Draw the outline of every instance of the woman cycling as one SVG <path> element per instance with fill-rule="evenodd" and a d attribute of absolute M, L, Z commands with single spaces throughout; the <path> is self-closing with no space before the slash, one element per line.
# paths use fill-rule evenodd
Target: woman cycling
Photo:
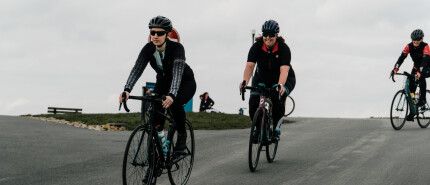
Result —
<path fill-rule="evenodd" d="M 278 36 L 279 30 L 279 26 L 277 22 L 273 20 L 267 20 L 262 26 L 262 36 L 256 38 L 256 42 L 252 46 L 249 52 L 246 66 L 244 71 L 243 80 L 246 82 L 245 86 L 247 86 L 256 64 L 258 65 L 252 81 L 252 86 L 256 86 L 260 83 L 264 83 L 266 87 L 271 87 L 278 84 L 281 86 L 278 90 L 282 97 L 279 100 L 279 95 L 272 95 L 271 98 L 273 105 L 273 128 L 276 128 L 274 134 L 274 139 L 279 140 L 280 129 L 285 111 L 285 101 L 287 97 L 295 87 L 295 75 L 290 62 L 291 60 L 291 53 L 289 48 L 282 37 Z M 251 91 L 249 102 L 249 112 L 251 120 L 252 120 L 259 104 L 259 94 L 255 91 Z M 240 88 L 242 87 L 242 83 L 240 83 Z"/>
<path fill-rule="evenodd" d="M 149 23 L 149 27 L 151 36 L 151 41 L 145 45 L 141 51 L 133 68 L 132 69 L 124 88 L 127 96 L 125 100 L 127 100 L 131 91 L 147 65 L 149 63 L 156 72 L 156 83 L 153 92 L 159 94 L 167 95 L 165 100 L 161 103 L 155 104 L 154 108 L 159 111 L 161 111 L 166 108 L 170 108 L 174 120 L 177 125 L 178 137 L 175 147 L 175 151 L 180 151 L 186 149 L 186 138 L 187 136 L 185 128 L 185 112 L 183 106 L 185 104 L 192 98 L 196 90 L 196 84 L 192 70 L 185 62 L 185 52 L 183 46 L 179 43 L 171 41 L 167 37 L 169 36 L 172 29 L 172 22 L 167 18 L 162 16 L 158 16 L 151 19 Z M 165 120 L 161 115 L 153 114 L 149 121 L 157 123 L 159 125 L 158 130 L 160 133 L 163 129 Z M 122 101 L 122 93 L 120 96 L 120 104 Z"/>

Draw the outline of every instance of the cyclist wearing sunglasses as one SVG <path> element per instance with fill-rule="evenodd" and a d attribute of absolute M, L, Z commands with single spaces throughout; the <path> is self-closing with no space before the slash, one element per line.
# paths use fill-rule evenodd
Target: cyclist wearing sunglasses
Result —
<path fill-rule="evenodd" d="M 391 71 L 392 75 L 398 72 L 399 68 L 409 54 L 410 54 L 414 64 L 411 74 L 413 74 L 417 77 L 420 88 L 420 97 L 417 105 L 420 106 L 424 105 L 426 102 L 426 82 L 425 78 L 420 78 L 423 70 L 426 66 L 430 60 L 430 52 L 429 47 L 427 43 L 423 42 L 424 32 L 420 29 L 415 29 L 411 34 L 412 43 L 407 44 L 395 65 L 394 69 Z M 410 83 L 410 91 L 415 92 L 417 87 L 416 83 Z M 413 121 L 414 116 L 412 113 L 407 116 L 407 121 Z M 411 81 L 413 80 L 415 79 L 411 79 Z"/>
<path fill-rule="evenodd" d="M 279 140 L 280 129 L 285 111 L 285 102 L 286 98 L 294 88 L 296 83 L 295 74 L 290 63 L 291 59 L 291 53 L 289 48 L 282 37 L 278 36 L 279 30 L 279 26 L 277 22 L 273 20 L 267 20 L 262 26 L 262 36 L 256 38 L 256 42 L 252 46 L 249 52 L 246 66 L 244 72 L 243 79 L 247 86 L 255 66 L 258 65 L 252 80 L 252 86 L 256 86 L 260 83 L 264 83 L 266 87 L 271 87 L 275 85 L 280 85 L 279 91 L 282 97 L 279 100 L 279 95 L 272 95 L 271 98 L 273 105 L 273 128 L 275 128 L 274 139 Z M 251 120 L 252 120 L 259 105 L 260 95 L 255 91 L 251 91 L 249 102 L 249 112 Z M 240 88 L 242 87 L 242 83 L 240 83 Z"/>
<path fill-rule="evenodd" d="M 151 19 L 149 23 L 149 27 L 151 36 L 151 41 L 145 45 L 141 51 L 133 68 L 132 69 L 125 86 L 124 89 L 127 95 L 126 100 L 128 99 L 129 95 L 137 81 L 139 79 L 147 65 L 149 63 L 156 72 L 156 84 L 153 93 L 167 95 L 165 100 L 161 104 L 156 104 L 154 108 L 161 112 L 166 108 L 170 108 L 174 118 L 173 118 L 178 127 L 178 138 L 175 147 L 175 151 L 180 151 L 186 149 L 186 140 L 187 136 L 185 128 L 185 113 L 183 105 L 187 103 L 193 96 L 196 90 L 196 84 L 192 69 L 184 62 L 186 61 L 184 47 L 179 43 L 172 41 L 167 38 L 169 36 L 172 29 L 172 22 L 167 18 L 162 16 L 158 16 Z M 150 121 L 160 124 L 158 131 L 163 131 L 165 119 L 161 116 L 157 114 L 151 116 Z M 122 99 L 120 95 L 120 103 Z"/>

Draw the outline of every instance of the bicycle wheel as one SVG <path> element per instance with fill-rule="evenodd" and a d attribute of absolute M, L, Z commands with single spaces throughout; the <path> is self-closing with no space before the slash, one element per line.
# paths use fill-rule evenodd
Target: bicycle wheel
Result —
<path fill-rule="evenodd" d="M 143 181 L 145 175 L 148 174 L 148 182 L 152 181 L 154 168 L 155 164 L 155 156 L 150 148 L 154 148 L 152 142 L 150 142 L 152 134 L 148 130 L 147 125 L 142 125 L 134 129 L 132 132 L 127 143 L 123 161 L 122 177 L 124 185 L 145 184 Z"/>
<path fill-rule="evenodd" d="M 249 147 L 249 153 L 248 157 L 249 167 L 252 172 L 256 170 L 259 160 L 260 152 L 262 148 L 262 137 L 261 124 L 264 118 L 264 113 L 261 109 L 257 109 L 257 110 L 253 118 L 251 130 L 250 134 Z"/>
<path fill-rule="evenodd" d="M 430 124 L 430 107 L 428 101 L 429 103 L 430 97 L 430 92 L 428 89 L 426 92 L 426 102 L 427 102 L 424 106 L 418 107 L 417 105 L 417 113 L 418 113 L 417 117 L 417 121 L 420 127 L 423 128 L 427 128 Z"/>
<path fill-rule="evenodd" d="M 406 117 L 409 112 L 409 107 L 404 90 L 399 90 L 395 95 L 392 102 L 391 107 L 390 115 L 390 119 L 392 127 L 396 130 L 400 130 L 404 125 L 406 121 Z"/>
<path fill-rule="evenodd" d="M 272 123 L 268 120 L 270 119 L 264 119 L 266 120 L 265 126 L 266 124 L 268 132 L 269 139 L 270 139 L 268 144 L 266 146 L 266 156 L 267 160 L 269 163 L 273 162 L 276 155 L 277 150 L 278 146 L 278 140 L 273 141 L 275 142 L 270 142 L 272 141 L 273 133 L 276 128 L 274 128 Z M 265 116 L 268 118 L 267 115 Z"/>
<path fill-rule="evenodd" d="M 194 133 L 191 124 L 188 120 L 185 120 L 185 127 L 187 134 L 187 144 L 186 154 L 176 155 L 175 156 L 174 145 L 177 139 L 177 134 L 176 129 L 172 129 L 174 134 L 169 133 L 169 138 L 173 138 L 170 143 L 170 149 L 167 153 L 167 158 L 171 160 L 169 161 L 172 165 L 168 170 L 169 179 L 172 185 L 186 184 L 189 179 L 192 170 L 195 150 L 195 142 Z"/>
<path fill-rule="evenodd" d="M 288 116 L 294 111 L 295 107 L 295 102 L 293 98 L 291 96 L 287 96 L 285 104 L 285 116 Z"/>

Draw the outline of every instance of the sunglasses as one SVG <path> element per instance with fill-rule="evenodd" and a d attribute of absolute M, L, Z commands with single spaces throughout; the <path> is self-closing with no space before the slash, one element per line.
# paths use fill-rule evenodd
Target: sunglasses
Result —
<path fill-rule="evenodd" d="M 155 31 L 151 30 L 150 32 L 151 36 L 155 36 L 156 33 L 158 36 L 163 36 L 167 33 L 169 32 L 165 31 Z"/>
<path fill-rule="evenodd" d="M 276 33 L 264 32 L 263 33 L 263 37 L 274 37 L 278 35 Z"/>

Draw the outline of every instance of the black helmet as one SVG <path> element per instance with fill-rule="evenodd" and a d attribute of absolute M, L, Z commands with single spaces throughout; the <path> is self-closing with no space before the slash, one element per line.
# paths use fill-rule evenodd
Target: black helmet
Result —
<path fill-rule="evenodd" d="M 279 33 L 279 28 L 280 30 L 278 23 L 276 21 L 272 20 L 269 20 L 265 22 L 262 26 L 262 32 L 266 32 Z"/>
<path fill-rule="evenodd" d="M 424 36 L 424 34 L 422 30 L 421 29 L 418 29 L 414 30 L 411 34 L 411 39 L 414 40 L 421 40 Z"/>
<path fill-rule="evenodd" d="M 149 29 L 154 28 L 161 28 L 165 29 L 165 30 L 170 32 L 172 29 L 172 25 L 171 21 L 167 18 L 163 16 L 159 16 L 152 18 L 149 23 Z"/>

